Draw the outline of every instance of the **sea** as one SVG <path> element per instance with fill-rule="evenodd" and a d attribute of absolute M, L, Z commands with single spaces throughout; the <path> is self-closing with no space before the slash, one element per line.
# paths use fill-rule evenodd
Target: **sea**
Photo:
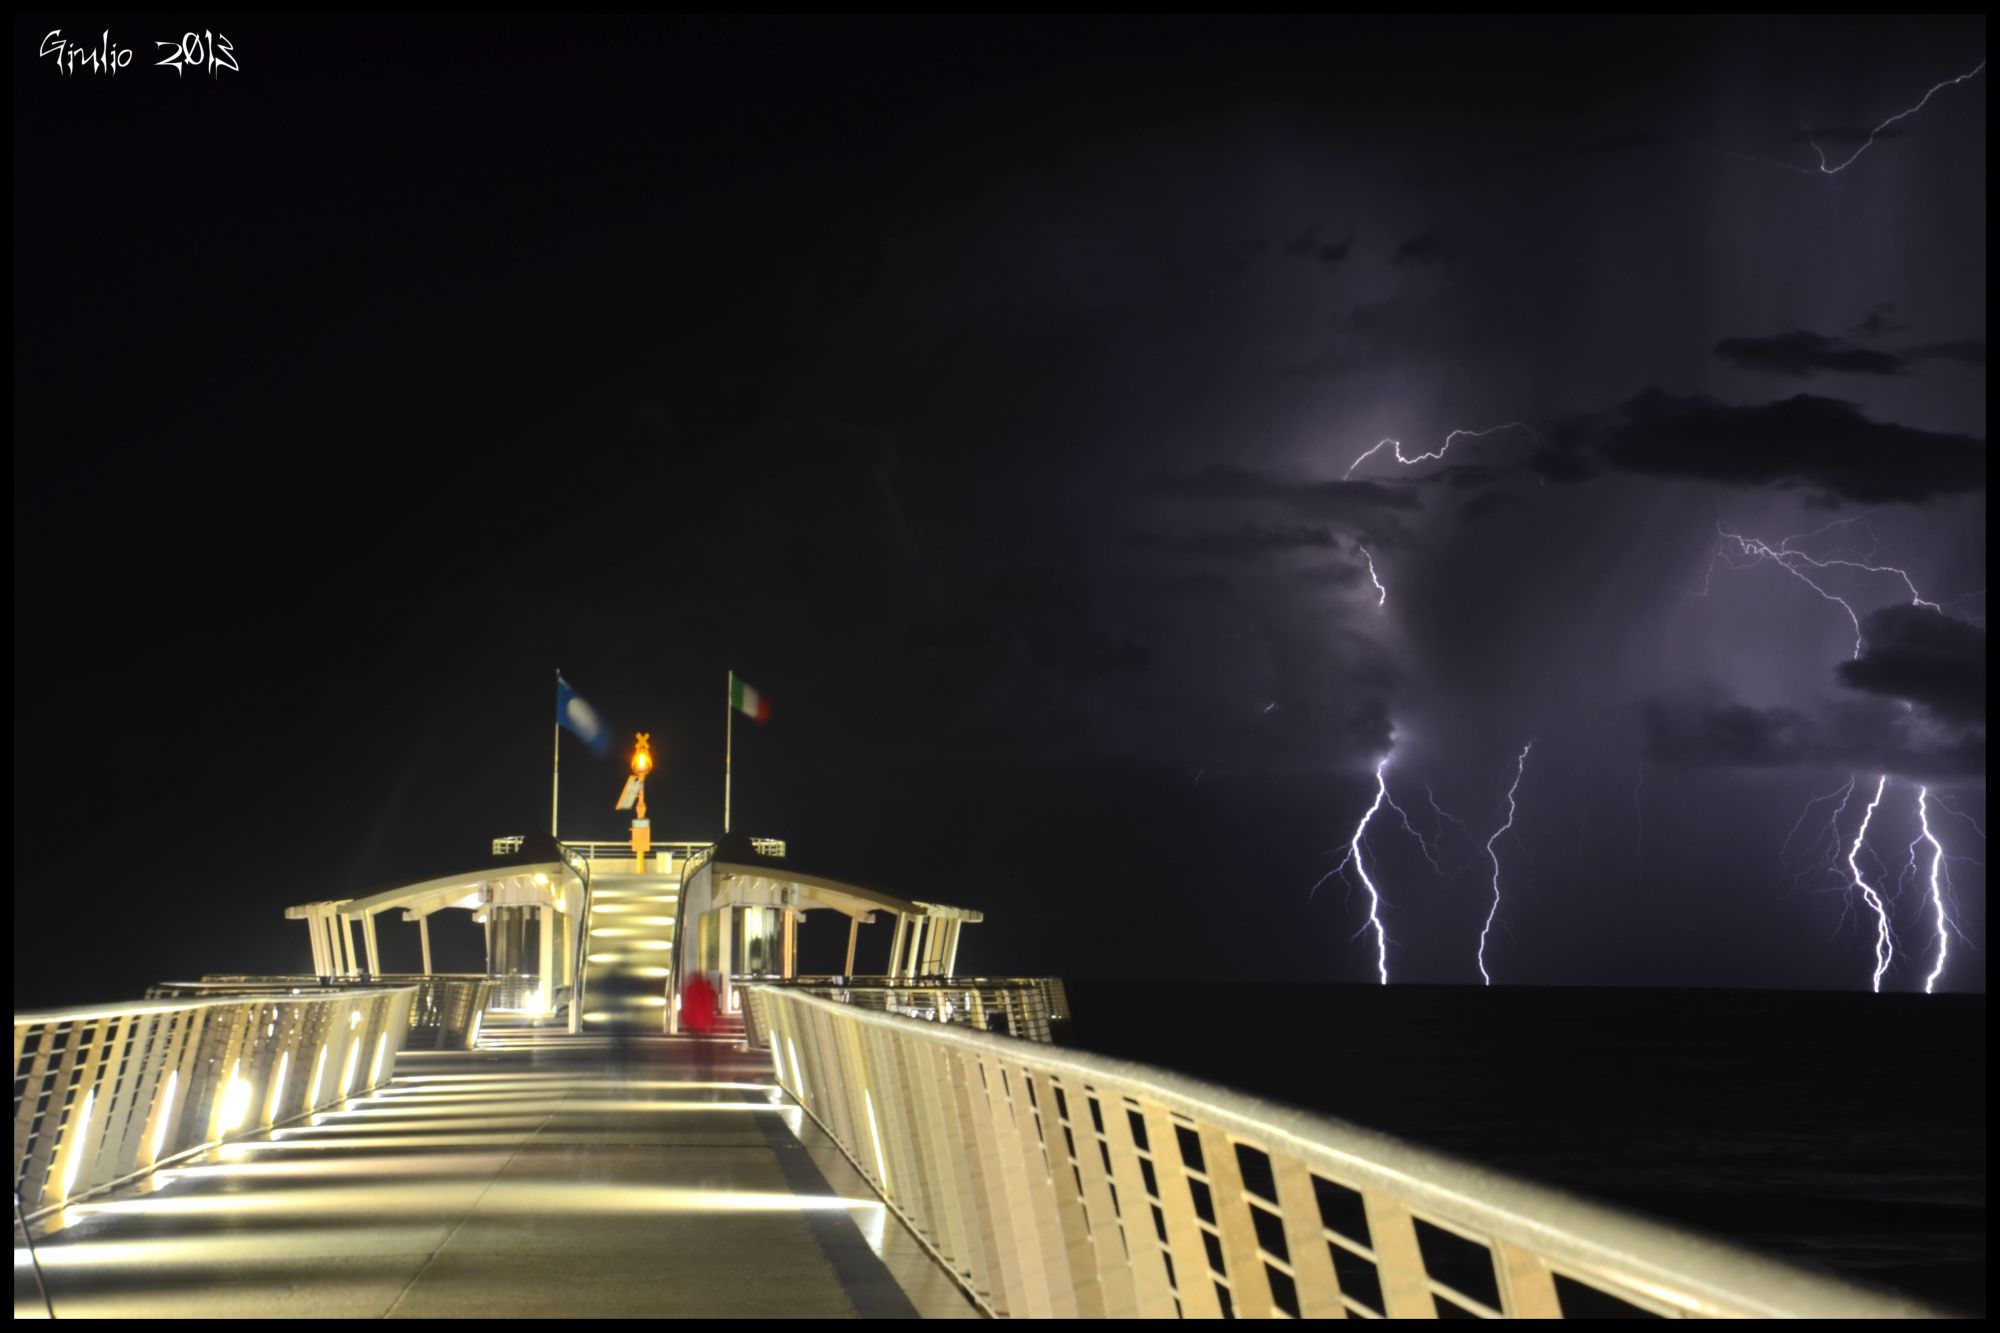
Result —
<path fill-rule="evenodd" d="M 1986 1313 L 1985 996 L 1704 990 L 1483 988 L 1066 979 L 1072 1017 L 1060 1043 L 1169 1069 L 1376 1130 L 1866 1284 L 1902 1291 L 1972 1316 Z"/>

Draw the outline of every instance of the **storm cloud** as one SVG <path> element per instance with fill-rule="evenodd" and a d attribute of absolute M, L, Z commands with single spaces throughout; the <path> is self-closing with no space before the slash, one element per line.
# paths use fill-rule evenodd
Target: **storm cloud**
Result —
<path fill-rule="evenodd" d="M 1863 621 L 1864 649 L 1858 658 L 1838 664 L 1839 679 L 1853 689 L 1887 696 L 1923 706 L 1941 718 L 1960 723 L 1984 722 L 1986 706 L 1986 632 L 1984 627 L 1918 606 L 1894 606 L 1871 613 Z"/>
<path fill-rule="evenodd" d="M 1871 419 L 1851 402 L 1805 394 L 1760 405 L 1732 405 L 1703 395 L 1676 396 L 1654 388 L 1643 392 L 1604 417 L 1568 419 L 1551 432 L 1551 443 L 1533 457 L 1536 469 L 1551 480 L 1576 481 L 1605 469 L 1661 477 L 1706 480 L 1733 486 L 1804 490 L 1814 500 L 1915 503 L 1936 497 L 1984 491 L 1986 476 L 1985 441 L 1969 435 L 1932 431 Z"/>
<path fill-rule="evenodd" d="M 1713 349 L 1716 356 L 1740 368 L 1807 378 L 1820 371 L 1883 375 L 1901 374 L 1908 368 L 1905 358 L 1877 349 L 1855 347 L 1813 332 L 1797 330 L 1769 337 L 1733 337 L 1720 340 Z"/>
<path fill-rule="evenodd" d="M 1809 709 L 1785 705 L 1757 706 L 1731 698 L 1719 686 L 1709 683 L 1675 694 L 1654 696 L 1640 702 L 1645 751 L 1648 761 L 1689 769 L 1845 769 L 1932 780 L 1953 780 L 1984 776 L 1986 757 L 1984 728 L 1936 730 L 1890 700 L 1826 700 Z"/>

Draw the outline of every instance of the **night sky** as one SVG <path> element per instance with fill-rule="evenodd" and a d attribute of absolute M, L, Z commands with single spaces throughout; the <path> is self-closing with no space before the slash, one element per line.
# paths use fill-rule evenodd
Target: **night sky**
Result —
<path fill-rule="evenodd" d="M 1374 982 L 1379 964 L 1361 869 L 1378 889 L 1392 982 L 1473 983 L 1517 757 L 1528 742 L 1485 961 L 1495 983 L 1869 988 L 1877 927 L 1846 861 L 1879 778 L 1887 783 L 1856 861 L 1895 933 L 1883 990 L 1922 990 L 1939 952 L 1917 793 L 1948 860 L 1949 957 L 1937 989 L 1984 991 L 1986 363 L 1987 71 L 1982 19 L 557 23 L 226 20 L 237 70 L 155 66 L 180 21 L 104 17 L 15 23 L 15 1004 L 130 998 L 164 977 L 306 968 L 306 932 L 280 909 L 482 865 L 492 837 L 547 829 L 554 668 L 620 730 L 653 734 L 655 837 L 710 838 L 719 830 L 726 671 L 770 696 L 773 720 L 737 726 L 736 827 L 788 840 L 797 867 L 988 912 L 965 940 L 960 971 Z M 563 834 L 616 839 L 622 766 L 564 739 Z M 53 30 L 135 51 L 115 76 L 37 53 Z M 1335 878 L 1387 754 L 1386 786 L 1438 863 L 1385 807 Z"/>

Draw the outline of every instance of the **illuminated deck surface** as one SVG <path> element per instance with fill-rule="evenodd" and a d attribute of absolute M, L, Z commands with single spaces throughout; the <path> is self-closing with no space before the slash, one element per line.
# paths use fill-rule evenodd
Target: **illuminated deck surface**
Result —
<path fill-rule="evenodd" d="M 625 1073 L 602 1038 L 551 1038 L 494 1051 L 405 1054 L 391 1086 L 337 1109 L 157 1173 L 154 1182 L 70 1209 L 64 1225 L 36 1240 L 57 1316 L 460 1317 L 796 1317 L 975 1316 L 976 1311 L 820 1130 L 774 1086 L 765 1059 L 718 1050 L 713 1079 L 702 1079 L 686 1040 L 646 1041 Z M 16 1227 L 16 1317 L 44 1313 Z"/>

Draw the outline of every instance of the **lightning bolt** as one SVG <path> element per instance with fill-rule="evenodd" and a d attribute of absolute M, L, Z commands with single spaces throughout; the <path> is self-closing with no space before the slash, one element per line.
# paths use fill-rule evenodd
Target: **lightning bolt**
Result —
<path fill-rule="evenodd" d="M 1921 841 L 1929 841 L 1933 850 L 1929 878 L 1931 900 L 1934 909 L 1938 942 L 1938 953 L 1935 965 L 1925 981 L 1925 994 L 1931 994 L 1938 979 L 1944 971 L 1948 953 L 1948 921 L 1940 881 L 1945 859 L 1943 847 L 1930 828 L 1928 821 L 1928 793 L 1926 787 L 1918 786 L 1918 811 L 1922 832 Z"/>
<path fill-rule="evenodd" d="M 1476 836 L 1466 824 L 1442 808 L 1437 802 L 1431 787 L 1427 784 L 1425 788 L 1428 802 L 1432 809 L 1437 822 L 1437 837 L 1441 844 L 1443 833 L 1443 822 L 1448 821 L 1457 826 L 1470 839 L 1476 840 Z"/>
<path fill-rule="evenodd" d="M 1496 916 L 1500 901 L 1500 865 L 1494 845 L 1501 836 L 1511 830 L 1517 811 L 1516 795 L 1524 773 L 1525 761 L 1533 746 L 1530 740 L 1517 758 L 1517 773 L 1508 793 L 1508 813 L 1505 822 L 1487 839 L 1486 848 L 1493 865 L 1492 889 L 1493 901 L 1480 936 L 1477 961 L 1485 985 L 1489 986 L 1493 983 L 1484 963 L 1484 951 L 1490 929 Z"/>
<path fill-rule="evenodd" d="M 1358 547 L 1366 562 L 1370 579 L 1379 593 L 1378 602 L 1378 607 L 1384 606 L 1386 602 L 1386 588 L 1381 582 L 1378 575 L 1370 551 L 1364 546 Z"/>
<path fill-rule="evenodd" d="M 1836 798 L 1840 798 L 1840 804 L 1834 811 L 1815 847 L 1825 847 L 1830 841 L 1834 849 L 1827 857 L 1827 864 L 1834 867 L 1838 853 L 1838 820 L 1846 808 L 1857 779 L 1851 777 L 1843 787 L 1808 801 L 1780 847 L 1780 864 L 1788 864 L 1786 858 L 1789 848 L 1810 815 L 1813 807 Z"/>
<path fill-rule="evenodd" d="M 1443 872 L 1437 851 L 1437 842 L 1426 838 L 1413 824 L 1408 814 L 1388 793 L 1385 786 L 1383 795 L 1384 803 L 1400 817 L 1403 827 L 1417 842 L 1436 873 L 1442 876 Z M 1439 830 L 1439 841 L 1441 841 L 1442 827 L 1440 823 Z M 1435 809 L 1436 805 L 1433 796 L 1432 803 Z"/>
<path fill-rule="evenodd" d="M 1847 599 L 1825 586 L 1815 578 L 1838 568 L 1896 576 L 1909 592 L 1911 603 L 1943 614 L 1941 604 L 1924 599 L 1906 570 L 1896 566 L 1872 564 L 1869 559 L 1816 558 L 1792 545 L 1827 530 L 1833 523 L 1812 532 L 1784 538 L 1776 548 L 1763 540 L 1728 531 L 1718 524 L 1719 541 L 1710 568 L 1718 559 L 1733 569 L 1747 568 L 1766 559 L 1778 565 L 1826 600 L 1843 608 L 1856 632 L 1853 656 L 1858 659 L 1865 645 L 1859 613 Z M 1742 564 L 1734 563 L 1728 552 L 1733 545 Z"/>
<path fill-rule="evenodd" d="M 1384 448 L 1390 448 L 1396 461 L 1406 466 L 1425 461 L 1443 458 L 1453 443 L 1460 437 L 1480 438 L 1509 429 L 1520 429 L 1537 438 L 1532 428 L 1521 422 L 1515 421 L 1479 430 L 1456 429 L 1449 432 L 1442 444 L 1435 450 L 1406 456 L 1401 443 L 1395 439 L 1385 438 L 1358 456 L 1347 469 L 1342 479 L 1349 479 L 1357 467 Z"/>
<path fill-rule="evenodd" d="M 1941 796 L 1935 800 L 1939 808 L 1970 825 L 1978 835 L 1983 842 L 1987 839 L 1983 827 L 1975 818 L 1956 809 L 1950 805 Z"/>
<path fill-rule="evenodd" d="M 1363 930 L 1373 927 L 1376 935 L 1378 956 L 1377 961 L 1380 984 L 1388 984 L 1386 964 L 1386 936 L 1379 916 L 1380 896 L 1374 884 L 1367 874 L 1362 849 L 1362 839 L 1371 820 L 1388 799 L 1385 774 L 1389 758 L 1386 754 L 1378 763 L 1375 770 L 1378 785 L 1375 798 L 1356 826 L 1342 861 L 1315 883 L 1309 897 L 1328 879 L 1343 872 L 1349 863 L 1353 864 L 1369 896 L 1369 914 Z"/>
<path fill-rule="evenodd" d="M 1812 176 L 1833 176 L 1842 173 L 1869 149 L 1884 130 L 1922 110 L 1935 95 L 1946 88 L 1968 81 L 1982 73 L 1987 62 L 1983 59 L 1971 70 L 1933 85 L 1916 104 L 1890 117 L 1874 127 L 1861 145 L 1845 159 L 1837 163 L 1831 162 L 1808 126 L 1806 136 L 1818 160 L 1816 165 L 1809 166 L 1718 148 L 1712 149 L 1734 159 L 1773 166 L 1801 175 Z"/>
<path fill-rule="evenodd" d="M 1876 792 L 1865 812 L 1847 856 L 1847 862 L 1854 884 L 1860 888 L 1864 900 L 1877 917 L 1876 968 L 1871 981 L 1875 994 L 1880 992 L 1881 980 L 1893 957 L 1893 941 L 1887 912 L 1879 896 L 1863 877 L 1857 859 L 1874 813 L 1881 801 L 1886 782 L 1886 775 L 1879 777 Z"/>
<path fill-rule="evenodd" d="M 1829 176 L 1836 175 L 1843 171 L 1871 147 L 1880 133 L 1900 121 L 1921 111 L 1936 94 L 1946 88 L 1968 81 L 1982 72 L 1987 62 L 1983 58 L 1980 63 L 1968 72 L 1943 81 L 1931 87 L 1918 103 L 1880 123 L 1871 130 L 1865 142 L 1843 161 L 1837 164 L 1830 164 L 1825 153 L 1809 133 L 1808 138 L 1819 160 L 1817 170 L 1819 174 Z"/>

